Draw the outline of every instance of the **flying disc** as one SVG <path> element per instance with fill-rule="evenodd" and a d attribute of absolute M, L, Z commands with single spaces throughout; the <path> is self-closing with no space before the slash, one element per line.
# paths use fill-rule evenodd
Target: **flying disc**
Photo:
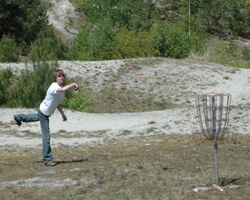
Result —
<path fill-rule="evenodd" d="M 57 167 L 61 166 L 62 165 L 58 164 L 56 165 L 54 166 Z"/>
<path fill-rule="evenodd" d="M 137 76 L 137 78 L 150 78 L 150 76 L 146 76 L 145 75 L 141 76 Z"/>

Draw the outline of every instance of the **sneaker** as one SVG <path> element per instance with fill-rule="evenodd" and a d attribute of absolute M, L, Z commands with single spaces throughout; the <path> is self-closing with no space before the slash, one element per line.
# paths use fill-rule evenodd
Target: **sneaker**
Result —
<path fill-rule="evenodd" d="M 52 161 L 48 161 L 50 162 L 44 164 L 47 166 L 54 166 L 58 163 L 56 163 Z"/>
<path fill-rule="evenodd" d="M 16 116 L 17 115 L 14 115 L 14 119 L 19 127 L 20 125 L 21 127 L 21 120 L 18 120 Z"/>

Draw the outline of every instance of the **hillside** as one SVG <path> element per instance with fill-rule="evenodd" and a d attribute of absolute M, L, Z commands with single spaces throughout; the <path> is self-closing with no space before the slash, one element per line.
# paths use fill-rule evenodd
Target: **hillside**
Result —
<path fill-rule="evenodd" d="M 215 92 L 230 93 L 232 96 L 232 108 L 230 118 L 230 132 L 248 134 L 250 126 L 248 122 L 250 117 L 249 106 L 249 102 L 250 94 L 248 85 L 250 81 L 249 69 L 238 69 L 216 64 L 193 59 L 177 60 L 165 58 L 147 58 L 143 59 L 119 60 L 109 61 L 91 62 L 69 61 L 59 61 L 59 66 L 67 73 L 68 77 L 75 78 L 79 84 L 91 92 L 95 100 L 94 105 L 107 113 L 93 114 L 66 110 L 66 115 L 68 115 L 68 122 L 62 122 L 58 111 L 51 118 L 51 131 L 58 139 L 53 141 L 53 145 L 57 145 L 63 143 L 70 145 L 79 144 L 83 144 L 95 141 L 101 142 L 106 139 L 117 138 L 131 137 L 143 135 L 170 134 L 191 134 L 199 129 L 195 107 L 195 96 L 199 94 Z M 5 133 L 1 134 L 2 148 L 15 144 L 19 147 L 32 146 L 39 145 L 40 137 L 29 137 L 29 133 L 40 134 L 40 130 L 39 123 L 25 124 L 20 127 L 16 126 L 13 120 L 13 115 L 17 113 L 36 112 L 32 109 L 7 109 L 1 108 L 1 129 Z M 15 73 L 19 73 L 24 68 L 24 64 L 7 63 L 6 64 L 0 63 L 1 69 L 11 67 Z M 148 79 L 137 79 L 141 75 L 146 75 L 151 77 Z M 70 132 L 70 140 L 63 137 Z M 113 113 L 118 110 L 124 113 Z M 135 113 L 128 113 L 133 110 Z M 21 139 L 20 134 L 24 136 Z"/>
<path fill-rule="evenodd" d="M 69 41 L 73 39 L 77 34 L 78 32 L 77 22 L 79 19 L 78 12 L 77 14 L 76 9 L 69 0 L 42 0 L 42 2 L 46 5 L 49 18 L 49 24 L 53 26 L 55 31 L 56 31 L 57 35 L 61 37 L 63 41 Z"/>

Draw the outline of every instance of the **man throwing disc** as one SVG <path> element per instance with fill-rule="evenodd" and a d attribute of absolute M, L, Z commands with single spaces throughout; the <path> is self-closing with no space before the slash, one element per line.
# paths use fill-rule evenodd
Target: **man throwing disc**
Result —
<path fill-rule="evenodd" d="M 39 107 L 38 112 L 39 113 L 27 114 L 22 114 L 14 115 L 14 118 L 17 124 L 20 126 L 22 122 L 33 122 L 40 121 L 42 136 L 42 143 L 43 147 L 42 151 L 43 157 L 43 161 L 46 166 L 54 166 L 57 164 L 56 163 L 52 161 L 52 153 L 50 143 L 50 138 L 49 117 L 56 111 L 56 107 L 61 114 L 64 122 L 65 120 L 66 122 L 67 118 L 65 114 L 60 104 L 60 103 L 64 98 L 64 93 L 74 87 L 75 91 L 79 90 L 79 86 L 75 83 L 70 84 L 65 86 L 63 86 L 63 84 L 65 77 L 63 70 L 57 69 L 54 73 L 54 81 L 50 86 L 47 91 L 45 99 L 42 102 Z"/>

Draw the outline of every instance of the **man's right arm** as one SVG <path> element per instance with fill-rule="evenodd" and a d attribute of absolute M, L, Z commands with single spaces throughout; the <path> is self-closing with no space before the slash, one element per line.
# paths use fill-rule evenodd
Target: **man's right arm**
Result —
<path fill-rule="evenodd" d="M 75 83 L 73 83 L 68 85 L 67 85 L 61 88 L 61 87 L 57 89 L 57 92 L 65 92 L 72 88 L 73 86 L 75 91 L 79 90 L 79 86 Z"/>

